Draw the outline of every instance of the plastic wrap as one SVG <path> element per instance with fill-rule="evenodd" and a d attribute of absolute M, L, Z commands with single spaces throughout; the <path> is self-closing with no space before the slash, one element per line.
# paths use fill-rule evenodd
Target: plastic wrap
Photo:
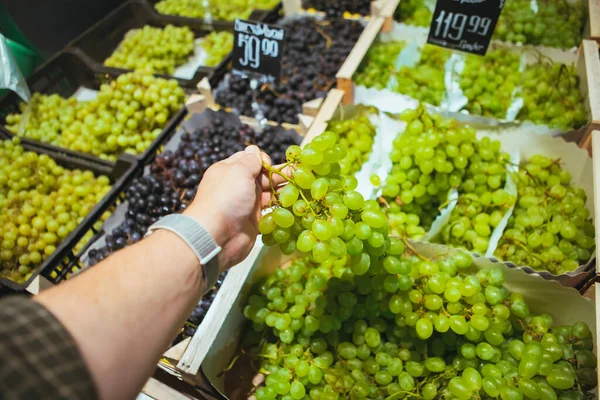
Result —
<path fill-rule="evenodd" d="M 8 89 L 13 91 L 19 95 L 24 101 L 28 102 L 31 96 L 31 94 L 26 81 L 10 49 L 6 38 L 0 33 L 0 89 Z"/>

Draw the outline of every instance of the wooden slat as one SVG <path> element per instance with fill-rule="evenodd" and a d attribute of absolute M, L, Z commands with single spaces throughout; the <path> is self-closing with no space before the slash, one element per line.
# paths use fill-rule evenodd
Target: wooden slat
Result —
<path fill-rule="evenodd" d="M 205 97 L 200 94 L 191 94 L 186 101 L 185 105 L 187 110 L 189 114 L 202 113 L 206 108 L 206 104 Z"/>
<path fill-rule="evenodd" d="M 600 330 L 600 284 L 596 283 L 595 286 L 595 301 L 596 323 L 596 354 L 599 366 L 600 364 L 600 334 L 599 336 Z M 600 382 L 600 369 L 598 369 L 597 374 Z"/>
<path fill-rule="evenodd" d="M 209 81 L 208 78 L 203 78 L 197 85 L 197 87 L 202 95 L 204 96 L 206 103 L 206 107 L 209 107 L 214 109 L 217 105 L 215 101 L 212 93 L 212 89 Z"/>
<path fill-rule="evenodd" d="M 315 117 L 318 113 L 321 106 L 323 102 L 323 98 L 318 98 L 313 100 L 312 100 L 303 104 L 302 107 L 302 111 L 304 115 Z"/>
<path fill-rule="evenodd" d="M 284 11 L 284 15 L 287 17 L 287 16 L 291 16 L 298 13 L 302 10 L 301 1 L 302 0 L 283 0 L 282 3 Z"/>
<path fill-rule="evenodd" d="M 580 147 L 590 149 L 591 143 L 591 130 L 600 129 L 600 58 L 598 52 L 598 44 L 590 40 L 583 40 L 579 52 L 579 56 L 577 64 L 577 71 L 580 78 L 581 91 L 587 99 L 586 107 L 588 112 L 588 127 L 584 135 L 579 143 Z"/>
<path fill-rule="evenodd" d="M 381 30 L 385 18 L 377 17 L 371 19 L 363 31 L 360 37 L 342 66 L 336 75 L 336 79 L 351 79 L 353 75 L 359 66 L 371 45 Z"/>
<path fill-rule="evenodd" d="M 192 399 L 192 398 L 176 390 L 153 378 L 150 378 L 144 387 L 142 393 L 148 396 L 153 399 L 158 400 L 188 400 Z"/>
<path fill-rule="evenodd" d="M 589 37 L 594 40 L 600 43 L 600 0 L 588 0 L 588 17 L 587 21 L 589 33 Z"/>
<path fill-rule="evenodd" d="M 312 139 L 325 131 L 328 122 L 333 116 L 337 108 L 341 104 L 345 94 L 342 90 L 336 89 L 332 89 L 328 94 L 327 98 L 326 98 L 310 128 L 306 134 L 302 143 L 302 145 L 309 143 Z"/>

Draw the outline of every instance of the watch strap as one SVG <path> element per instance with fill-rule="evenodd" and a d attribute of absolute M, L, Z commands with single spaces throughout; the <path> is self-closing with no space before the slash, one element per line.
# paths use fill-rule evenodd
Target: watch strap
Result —
<path fill-rule="evenodd" d="M 189 216 L 180 214 L 170 214 L 160 219 L 150 226 L 146 235 L 150 234 L 157 229 L 164 229 L 172 232 L 179 236 L 189 247 L 198 259 L 201 265 L 206 290 L 210 289 L 217 281 L 219 274 L 218 262 L 216 257 L 222 249 L 198 221 Z"/>

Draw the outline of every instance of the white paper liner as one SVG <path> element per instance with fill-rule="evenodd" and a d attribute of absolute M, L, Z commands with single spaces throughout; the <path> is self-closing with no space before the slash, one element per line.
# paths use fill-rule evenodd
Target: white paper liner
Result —
<path fill-rule="evenodd" d="M 269 275 L 277 268 L 292 258 L 281 254 L 277 247 L 270 248 L 265 247 L 253 253 L 251 257 L 235 268 L 243 268 L 244 282 L 243 287 L 226 308 L 228 312 L 222 324 L 211 328 L 219 330 L 215 340 L 205 354 L 199 355 L 196 361 L 202 365 L 202 370 L 212 385 L 220 394 L 225 394 L 225 377 L 222 371 L 226 369 L 235 355 L 246 328 L 246 320 L 243 315 L 243 309 L 248 302 L 252 286 L 261 279 Z M 597 337 L 595 318 L 595 306 L 593 301 L 582 296 L 574 289 L 564 287 L 554 281 L 546 281 L 517 269 L 512 269 L 493 259 L 474 257 L 475 268 L 482 269 L 501 267 L 505 275 L 505 287 L 512 292 L 520 293 L 524 298 L 531 311 L 536 314 L 547 313 L 553 317 L 553 326 L 571 324 L 581 321 L 585 322 L 590 328 L 594 337 Z M 451 254 L 457 250 L 446 246 L 423 243 L 413 243 L 414 247 L 421 253 L 429 257 Z"/>
<path fill-rule="evenodd" d="M 203 38 L 196 38 L 194 41 L 194 53 L 190 57 L 186 63 L 181 65 L 177 67 L 172 75 L 173 77 L 188 80 L 193 78 L 198 68 L 205 65 L 208 58 L 208 52 L 204 49 L 202 45 L 205 40 L 204 36 Z"/>
<path fill-rule="evenodd" d="M 458 79 L 464 70 L 465 64 L 465 56 L 461 53 L 453 53 L 444 65 L 444 81 L 446 89 L 443 99 L 440 105 L 440 109 L 446 109 L 450 111 L 458 112 L 466 106 L 468 102 L 468 98 L 464 94 L 460 86 L 459 79 Z"/>
<path fill-rule="evenodd" d="M 447 199 L 447 205 L 441 210 L 439 214 L 435 219 L 426 235 L 420 240 L 424 242 L 431 242 L 435 237 L 439 235 L 443 227 L 448 224 L 452 213 L 458 202 L 459 196 L 457 190 L 453 188 L 449 191 Z"/>
<path fill-rule="evenodd" d="M 373 186 L 370 180 L 371 175 L 376 174 L 378 175 L 379 168 L 383 158 L 374 155 L 379 154 L 379 150 L 381 149 L 382 144 L 386 142 L 380 121 L 379 120 L 380 116 L 376 114 L 369 114 L 368 117 L 376 130 L 373 140 L 373 144 L 371 152 L 367 161 L 362 165 L 360 170 L 354 175 L 358 182 L 358 186 L 355 190 L 362 194 L 365 199 L 371 199 L 373 194 Z"/>
<path fill-rule="evenodd" d="M 96 99 L 99 92 L 98 90 L 91 89 L 81 86 L 76 91 L 71 97 L 77 100 L 77 101 L 84 102 L 91 101 Z"/>

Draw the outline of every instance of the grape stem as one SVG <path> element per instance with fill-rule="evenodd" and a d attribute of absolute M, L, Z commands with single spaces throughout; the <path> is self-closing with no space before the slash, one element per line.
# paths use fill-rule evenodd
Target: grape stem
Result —
<path fill-rule="evenodd" d="M 425 398 L 421 396 L 411 392 L 405 391 L 399 391 L 390 396 L 385 399 L 388 400 L 394 400 L 399 399 L 402 397 L 398 397 L 403 394 L 407 396 L 408 397 L 413 397 L 421 399 L 423 399 Z"/>
<path fill-rule="evenodd" d="M 412 245 L 407 239 L 406 237 L 402 236 L 401 239 L 404 243 L 406 247 L 407 247 L 416 255 L 424 261 L 432 261 L 419 253 Z"/>
<path fill-rule="evenodd" d="M 282 172 L 282 169 L 276 169 L 267 164 L 266 165 L 263 161 L 262 166 L 269 174 L 269 179 L 273 196 L 276 196 L 275 190 L 272 183 L 272 177 L 274 173 L 284 178 L 288 183 L 293 185 L 297 187 L 300 194 L 302 198 L 306 203 L 310 210 L 312 214 L 316 217 L 316 213 L 310 204 L 310 203 L 304 194 L 303 189 L 298 187 L 293 180 Z"/>

